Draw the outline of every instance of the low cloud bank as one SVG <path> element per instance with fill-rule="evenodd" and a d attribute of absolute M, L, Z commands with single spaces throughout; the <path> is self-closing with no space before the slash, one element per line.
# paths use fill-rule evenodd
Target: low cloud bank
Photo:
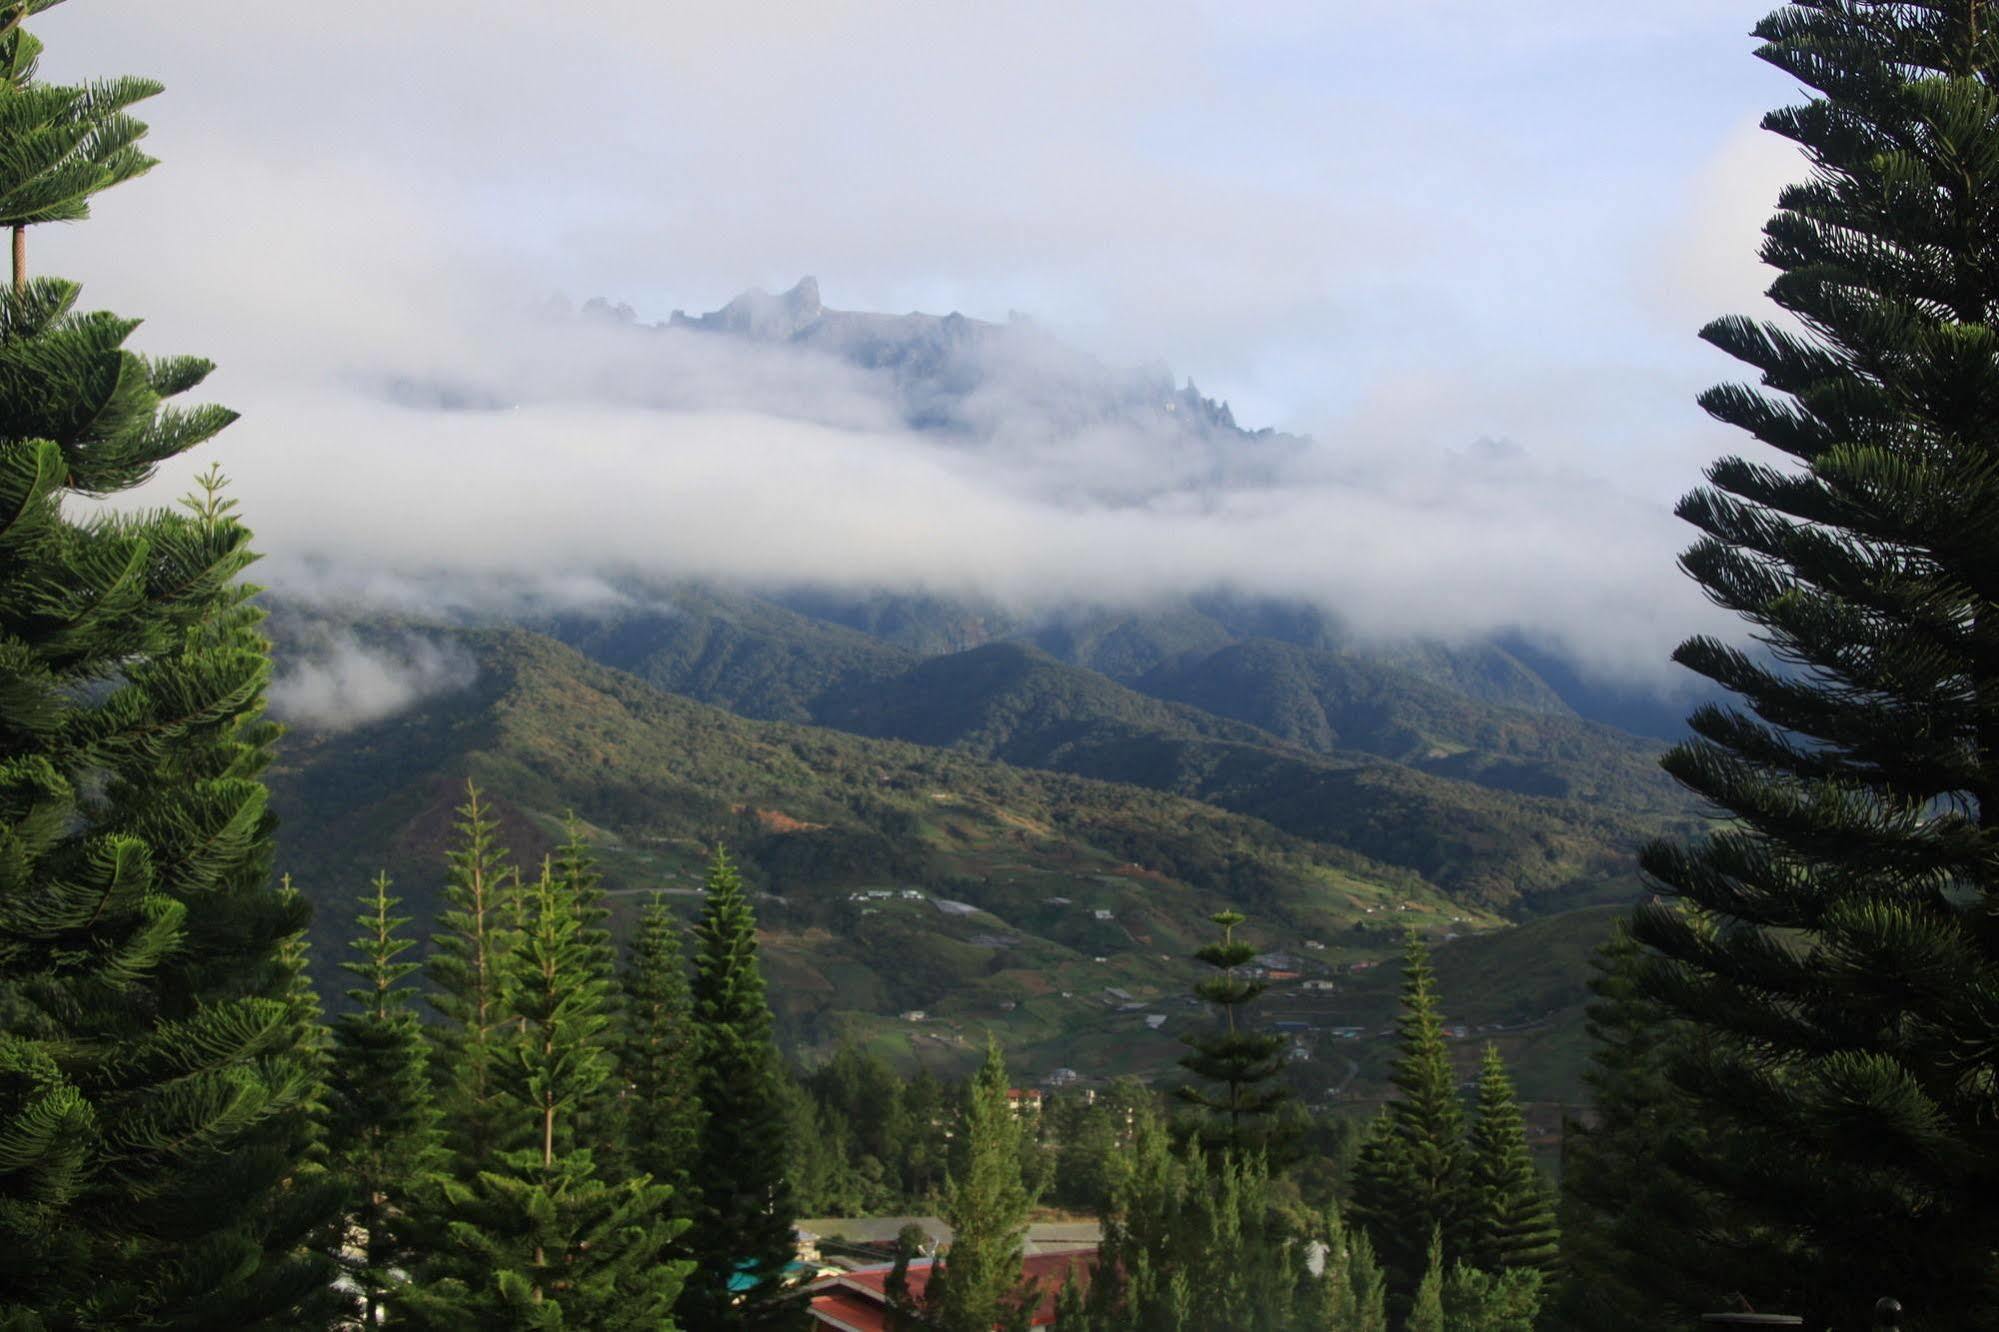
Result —
<path fill-rule="evenodd" d="M 280 656 L 279 671 L 268 692 L 270 710 L 277 718 L 320 730 L 343 730 L 396 715 L 418 702 L 469 687 L 477 678 L 477 664 L 463 646 L 423 636 L 408 635 L 383 643 L 368 643 L 349 633 L 328 630 L 309 634 Z"/>

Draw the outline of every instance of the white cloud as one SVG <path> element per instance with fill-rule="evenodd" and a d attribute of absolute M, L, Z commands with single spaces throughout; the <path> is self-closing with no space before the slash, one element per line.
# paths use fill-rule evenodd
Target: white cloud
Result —
<path fill-rule="evenodd" d="M 307 633 L 290 647 L 297 655 L 280 659 L 278 673 L 267 694 L 273 716 L 322 730 L 341 730 L 396 715 L 418 702 L 466 688 L 477 678 L 477 664 L 461 645 L 410 634 L 386 643 L 367 643 L 349 633 L 325 630 Z"/>
<path fill-rule="evenodd" d="M 170 91 L 146 108 L 162 168 L 104 198 L 93 223 L 32 236 L 32 265 L 85 276 L 91 303 L 148 317 L 141 345 L 219 360 L 209 391 L 247 414 L 214 449 L 234 477 L 281 591 L 362 586 L 387 603 L 435 592 L 426 571 L 451 570 L 459 598 L 601 596 L 604 576 L 631 571 L 971 587 L 1019 598 L 1135 596 L 1228 581 L 1338 606 L 1365 631 L 1470 634 L 1517 625 L 1566 642 L 1598 665 L 1648 673 L 1683 633 L 1718 622 L 1672 565 L 1685 536 L 1666 507 L 1730 441 L 1690 405 L 1716 369 L 1690 333 L 1740 291 L 1773 160 L 1742 122 L 1786 93 L 1745 58 L 1740 7 L 1722 0 L 1643 8 L 1559 0 L 1502 7 L 1457 0 L 1407 4 L 899 6 L 860 2 L 668 6 L 624 0 L 553 10 L 524 0 L 377 0 L 341 11 L 195 0 L 167 8 L 102 0 L 46 15 L 50 75 L 158 73 Z M 1202 480 L 1213 460 L 1140 433 L 997 428 L 986 450 L 948 450 L 907 433 L 875 384 L 833 364 L 579 327 L 554 337 L 525 315 L 552 290 L 622 296 L 655 317 L 812 271 L 847 308 L 1031 310 L 1113 359 L 1163 355 L 1237 402 L 1245 423 L 1306 426 L 1322 443 L 1261 481 L 1166 497 L 1162 479 Z M 480 391 L 503 411 L 425 413 L 383 400 L 394 379 Z M 1022 406 L 1016 383 L 984 404 L 1000 423 Z M 1518 441 L 1518 457 L 1473 448 L 1486 437 Z"/>

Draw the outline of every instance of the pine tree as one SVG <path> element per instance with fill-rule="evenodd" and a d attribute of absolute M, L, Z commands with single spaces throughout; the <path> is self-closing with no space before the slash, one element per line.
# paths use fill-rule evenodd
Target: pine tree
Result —
<path fill-rule="evenodd" d="M 1029 1297 L 1019 1291 L 1027 1215 L 1033 1202 L 1020 1177 L 1020 1142 L 1022 1127 L 1008 1101 L 1008 1079 L 999 1045 L 989 1040 L 985 1060 L 968 1088 L 958 1136 L 964 1147 L 962 1166 L 947 1184 L 942 1218 L 953 1230 L 953 1240 L 934 1270 L 926 1293 L 927 1319 L 939 1332 L 990 1332 L 994 1325 L 1016 1314 Z"/>
<path fill-rule="evenodd" d="M 1423 1275 L 1415 1291 L 1412 1306 L 1404 1327 L 1407 1332 L 1448 1332 L 1444 1307 L 1445 1263 L 1441 1227 L 1433 1228 Z"/>
<path fill-rule="evenodd" d="M 419 964 L 398 959 L 415 944 L 401 932 L 411 918 L 393 914 L 401 900 L 390 895 L 388 875 L 378 874 L 370 893 L 360 898 L 359 935 L 350 945 L 351 957 L 341 965 L 360 982 L 346 992 L 354 1006 L 337 1017 L 333 1030 L 333 1060 L 341 1074 L 331 1094 L 330 1129 L 335 1168 L 346 1194 L 346 1223 L 336 1241 L 346 1281 L 353 1289 L 360 1327 L 380 1327 L 389 1296 L 420 1257 L 410 1229 L 413 1208 L 431 1187 L 443 1161 L 424 1036 L 411 1002 L 412 987 L 405 983 Z"/>
<path fill-rule="evenodd" d="M 698 1036 L 695 1083 L 703 1115 L 693 1176 L 700 1207 L 688 1240 L 698 1266 L 680 1305 L 682 1319 L 696 1332 L 755 1326 L 765 1318 L 765 1301 L 780 1288 L 795 1251 L 784 1094 L 764 983 L 757 964 L 754 915 L 740 878 L 725 852 L 718 848 L 707 872 L 704 911 L 698 927 L 692 994 Z"/>
<path fill-rule="evenodd" d="M 166 405 L 199 385 L 211 367 L 193 358 L 146 359 L 124 348 L 135 321 L 77 311 L 78 287 L 40 279 L 0 293 L 0 1013 L 0 1321 L 39 1318 L 47 1327 L 287 1325 L 328 1277 L 309 1240 L 330 1202 L 299 1156 L 310 1135 L 311 1057 L 281 950 L 307 926 L 305 906 L 271 880 L 272 824 L 260 778 L 276 728 L 260 718 L 271 660 L 243 573 L 256 556 L 216 478 L 180 511 L 73 516 L 65 504 L 125 492 L 229 424 L 227 410 Z M 142 131 L 118 109 L 156 89 L 140 81 L 59 90 L 32 82 L 36 41 L 20 25 L 46 3 L 0 7 L 0 204 L 15 225 L 82 215 L 92 193 L 132 174 L 108 145 Z M 51 171 L 80 153 L 92 169 L 64 174 L 60 194 Z"/>
<path fill-rule="evenodd" d="M 1350 1332 L 1358 1318 L 1360 1293 L 1355 1284 L 1355 1250 L 1351 1240 L 1357 1232 L 1349 1232 L 1337 1207 L 1326 1208 L 1317 1242 L 1322 1246 L 1322 1265 L 1317 1287 L 1316 1312 L 1319 1326 L 1332 1332 Z"/>
<path fill-rule="evenodd" d="M 609 1078 L 612 1065 L 603 1043 L 606 993 L 576 913 L 574 896 L 546 864 L 526 897 L 524 936 L 506 954 L 508 1008 L 520 1028 L 493 1072 L 504 1110 L 519 1119 L 526 1146 L 502 1152 L 470 1185 L 446 1182 L 449 1249 L 438 1255 L 426 1279 L 399 1292 L 398 1300 L 419 1327 L 667 1329 L 689 1264 L 666 1259 L 666 1248 L 685 1223 L 669 1219 L 670 1190 L 643 1177 L 614 1186 L 597 1176 L 591 1153 L 564 1124 Z"/>
<path fill-rule="evenodd" d="M 1378 1119 L 1362 1149 L 1353 1178 L 1352 1217 L 1369 1231 L 1387 1273 L 1391 1292 L 1407 1297 L 1426 1268 L 1425 1256 L 1432 1235 L 1441 1235 L 1447 1245 L 1458 1243 L 1468 1210 L 1463 1111 L 1444 1041 L 1433 974 L 1421 937 L 1412 930 L 1406 936 L 1402 1009 L 1398 1024 L 1400 1048 L 1391 1079 L 1401 1094 Z"/>
<path fill-rule="evenodd" d="M 1552 1275 L 1559 1258 L 1559 1236 L 1553 1191 L 1534 1165 L 1526 1143 L 1524 1124 L 1512 1083 L 1496 1046 L 1487 1044 L 1478 1087 L 1476 1118 L 1469 1134 L 1467 1172 L 1470 1214 L 1467 1219 L 1464 1261 L 1493 1275 L 1508 1269 L 1531 1268 Z"/>
<path fill-rule="evenodd" d="M 1706 1186 L 1762 1224 L 1762 1236 L 1734 1236 L 1712 1256 L 1740 1273 L 1756 1308 L 1781 1307 L 1813 1324 L 1856 1325 L 1883 1292 L 1911 1291 L 1964 1326 L 1999 1326 L 1999 1086 L 1990 1049 L 1999 942 L 1991 921 L 1999 882 L 1999 468 L 1999 220 L 1999 5 L 1992 0 L 1802 0 L 1763 20 L 1759 55 L 1814 93 L 1763 123 L 1808 152 L 1811 177 L 1782 191 L 1761 255 L 1778 273 L 1769 294 L 1796 322 L 1717 321 L 1702 336 L 1754 369 L 1764 389 L 1717 387 L 1701 405 L 1781 455 L 1774 462 L 1723 459 L 1677 511 L 1704 533 L 1681 563 L 1713 601 L 1747 619 L 1767 659 L 1701 636 L 1681 645 L 1675 659 L 1740 697 L 1692 715 L 1695 738 L 1667 756 L 1667 770 L 1731 820 L 1701 841 L 1648 848 L 1642 865 L 1673 900 L 1639 912 L 1634 929 L 1662 958 L 1647 984 L 1663 1004 L 1701 1029 L 1673 1069 L 1729 1148 L 1696 1165 Z"/>
<path fill-rule="evenodd" d="M 604 900 L 602 878 L 580 821 L 572 812 L 565 817 L 565 839 L 553 856 L 553 872 L 560 890 L 569 894 L 577 924 L 577 939 L 590 977 L 601 993 L 607 1026 L 601 1038 L 607 1050 L 615 1046 L 618 1010 L 621 993 L 617 972 L 617 951 L 606 923 L 610 914 Z M 570 1130 L 594 1150 L 601 1170 L 615 1171 L 621 1136 L 619 1083 L 612 1077 L 577 1105 L 568 1117 Z"/>
<path fill-rule="evenodd" d="M 690 1183 L 700 1132 L 700 1107 L 695 1088 L 696 1033 L 677 920 L 657 896 L 642 909 L 622 982 L 622 1028 L 616 1053 L 618 1074 L 625 1088 L 626 1102 L 621 1139 L 622 1167 L 626 1174 L 644 1174 L 673 1188 L 675 1215 L 691 1218 L 697 1200 Z"/>
<path fill-rule="evenodd" d="M 1253 1328 L 1284 1332 L 1318 1332 L 1319 1301 L 1304 1268 L 1308 1236 L 1291 1230 L 1272 1204 L 1269 1175 L 1261 1156 L 1210 1163 L 1195 1140 L 1175 1152 L 1156 1116 L 1148 1110 L 1137 1115 L 1132 1145 L 1120 1165 L 1105 1212 L 1098 1266 L 1087 1297 L 1094 1332 L 1202 1332 L 1211 1328 Z"/>
<path fill-rule="evenodd" d="M 1387 1332 L 1388 1324 L 1386 1279 L 1378 1262 L 1372 1243 L 1364 1229 L 1349 1229 L 1351 1249 L 1351 1280 L 1355 1294 L 1353 1332 Z"/>
<path fill-rule="evenodd" d="M 1447 1332 L 1540 1332 L 1543 1274 L 1535 1268 L 1514 1268 L 1495 1275 L 1458 1261 L 1443 1282 L 1442 1298 Z"/>
<path fill-rule="evenodd" d="M 1673 1165 L 1673 1159 L 1699 1159 L 1712 1149 L 1697 1110 L 1667 1078 L 1674 1051 L 1689 1038 L 1688 1024 L 1678 1022 L 1640 992 L 1640 949 L 1621 925 L 1599 949 L 1592 963 L 1587 1026 L 1592 1051 L 1584 1079 L 1594 1108 L 1592 1122 L 1567 1124 L 1562 1179 L 1561 1244 L 1567 1274 L 1551 1309 L 1557 1326 L 1577 1332 L 1678 1332 L 1705 1311 L 1726 1308 L 1727 1278 L 1709 1267 L 1700 1237 L 1709 1230 L 1729 1231 L 1718 1199 L 1695 1186 Z"/>
<path fill-rule="evenodd" d="M 1202 1081 L 1218 1085 L 1214 1091 L 1192 1083 L 1175 1088 L 1176 1095 L 1196 1108 L 1195 1131 L 1218 1161 L 1224 1153 L 1239 1159 L 1250 1150 L 1261 1150 L 1281 1161 L 1287 1157 L 1289 1144 L 1274 1132 L 1274 1113 L 1289 1095 L 1275 1080 L 1283 1065 L 1284 1038 L 1276 1034 L 1250 1031 L 1242 1010 L 1264 992 L 1266 984 L 1239 973 L 1257 955 L 1255 947 L 1234 937 L 1234 930 L 1246 918 L 1227 909 L 1209 918 L 1223 930 L 1220 939 L 1197 950 L 1194 956 L 1219 972 L 1195 984 L 1194 995 L 1220 1010 L 1221 1031 L 1189 1033 L 1182 1038 L 1193 1050 L 1180 1060 L 1181 1066 Z"/>
<path fill-rule="evenodd" d="M 503 1104 L 496 1076 L 515 1027 L 505 986 L 508 953 L 517 931 L 520 886 L 475 783 L 466 781 L 466 802 L 458 808 L 457 845 L 448 854 L 449 873 L 425 971 L 432 988 L 427 998 L 441 1019 L 432 1032 L 439 1092 L 438 1103 L 453 1177 L 467 1183 L 492 1164 L 498 1151 L 518 1143 L 519 1121 Z"/>
<path fill-rule="evenodd" d="M 0 180 L 0 224 L 12 231 L 12 288 L 20 296 L 27 286 L 25 233 L 28 225 L 87 219 L 92 196 L 147 172 L 156 162 L 136 147 L 146 128 L 125 111 L 164 90 L 153 80 L 126 77 L 75 88 L 40 84 L 34 81 L 42 45 L 21 24 L 62 0 L 14 0 L 0 9 L 0 141 L 7 145 L 10 159 L 4 180 Z"/>

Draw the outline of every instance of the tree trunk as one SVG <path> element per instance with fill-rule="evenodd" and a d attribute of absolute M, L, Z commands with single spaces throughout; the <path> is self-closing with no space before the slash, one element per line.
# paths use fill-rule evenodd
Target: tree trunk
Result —
<path fill-rule="evenodd" d="M 15 225 L 12 230 L 12 275 L 14 292 L 18 295 L 24 292 L 26 284 L 26 252 L 25 241 L 26 229 L 25 225 Z"/>

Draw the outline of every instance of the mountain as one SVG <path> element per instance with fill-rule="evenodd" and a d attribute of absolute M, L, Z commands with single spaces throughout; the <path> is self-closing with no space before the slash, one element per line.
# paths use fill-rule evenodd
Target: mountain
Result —
<path fill-rule="evenodd" d="M 756 888 L 773 997 L 788 1041 L 803 1050 L 845 1037 L 883 1042 L 900 1055 L 962 1063 L 992 1029 L 1034 1070 L 1088 1060 L 1113 1070 L 1165 1069 L 1178 1049 L 1172 1033 L 1147 1028 L 1126 1004 L 1178 1004 L 1194 971 L 1185 958 L 1210 930 L 1205 917 L 1228 904 L 1251 914 L 1250 937 L 1267 946 L 1323 942 L 1326 964 L 1383 953 L 1404 921 L 1439 929 L 1492 928 L 1495 917 L 1455 901 L 1414 873 L 1160 791 L 1025 770 L 955 752 L 778 722 L 758 722 L 663 692 L 541 636 L 518 630 L 431 630 L 438 642 L 474 664 L 469 684 L 396 716 L 338 731 L 294 729 L 270 775 L 284 867 L 320 906 L 317 943 L 322 966 L 339 954 L 350 899 L 377 867 L 387 868 L 416 916 L 434 912 L 453 809 L 469 776 L 487 791 L 520 862 L 533 865 L 556 842 L 565 811 L 580 816 L 601 856 L 620 929 L 653 890 L 692 911 L 701 862 L 718 839 L 739 853 Z"/>
<path fill-rule="evenodd" d="M 1657 817 L 1684 816 L 1690 808 L 1682 792 L 1657 765 L 1664 746 L 1610 726 L 1550 710 L 1490 703 L 1443 686 L 1385 659 L 1301 647 L 1266 639 L 1248 639 L 1209 653 L 1191 653 L 1156 667 L 1134 683 L 1139 691 L 1253 725 L 1291 744 L 1320 753 L 1359 750 L 1431 773 L 1521 794 L 1575 800 Z"/>
<path fill-rule="evenodd" d="M 551 618 L 535 626 L 660 688 L 756 718 L 806 721 L 856 734 L 951 748 L 1007 763 L 1148 787 L 1197 800 L 1410 870 L 1465 901 L 1503 910 L 1549 911 L 1582 902 L 1619 899 L 1637 890 L 1633 857 L 1641 841 L 1690 822 L 1693 809 L 1655 765 L 1660 745 L 1558 712 L 1481 702 L 1374 657 L 1255 638 L 1184 653 L 1124 682 L 1041 651 L 1035 632 L 926 657 L 850 628 L 739 589 L 684 585 L 634 595 L 640 611 Z M 1216 615 L 1189 611 L 1209 642 L 1227 632 Z M 1250 628 L 1278 627 L 1272 613 L 1242 616 Z M 994 622 L 995 633 L 1023 634 L 1020 624 Z"/>
<path fill-rule="evenodd" d="M 1309 754 L 1269 733 L 1186 706 L 1149 697 L 1022 644 L 1001 643 L 924 661 L 898 677 L 858 683 L 820 698 L 814 719 L 841 730 L 950 747 L 1013 764 L 1150 787 L 1265 820 L 1278 828 L 1410 869 L 1462 899 L 1496 909 L 1535 908 L 1546 898 L 1564 903 L 1626 895 L 1637 887 L 1630 866 L 1637 844 L 1658 828 L 1594 804 L 1562 803 L 1477 787 L 1392 763 L 1359 747 Z M 1521 733 L 1535 739 L 1532 714 L 1523 714 Z M 1589 762 L 1577 761 L 1580 773 L 1599 778 Z M 1615 774 L 1598 779 L 1607 788 L 1617 787 Z"/>
<path fill-rule="evenodd" d="M 886 379 L 901 402 L 905 423 L 914 429 L 983 438 L 1027 427 L 1057 436 L 1113 423 L 1162 436 L 1290 451 L 1304 442 L 1268 429 L 1251 431 L 1238 426 L 1228 404 L 1204 397 L 1191 382 L 1179 387 L 1163 365 L 1119 371 L 1051 336 L 1035 322 L 1017 314 L 1002 324 L 951 314 L 892 314 L 837 310 L 823 305 L 817 279 L 807 276 L 785 293 L 748 290 L 717 310 L 692 317 L 677 309 L 662 327 L 772 344 L 823 354 Z M 1215 457 L 1215 479 L 1247 479 L 1260 474 L 1268 460 L 1240 450 Z"/>

